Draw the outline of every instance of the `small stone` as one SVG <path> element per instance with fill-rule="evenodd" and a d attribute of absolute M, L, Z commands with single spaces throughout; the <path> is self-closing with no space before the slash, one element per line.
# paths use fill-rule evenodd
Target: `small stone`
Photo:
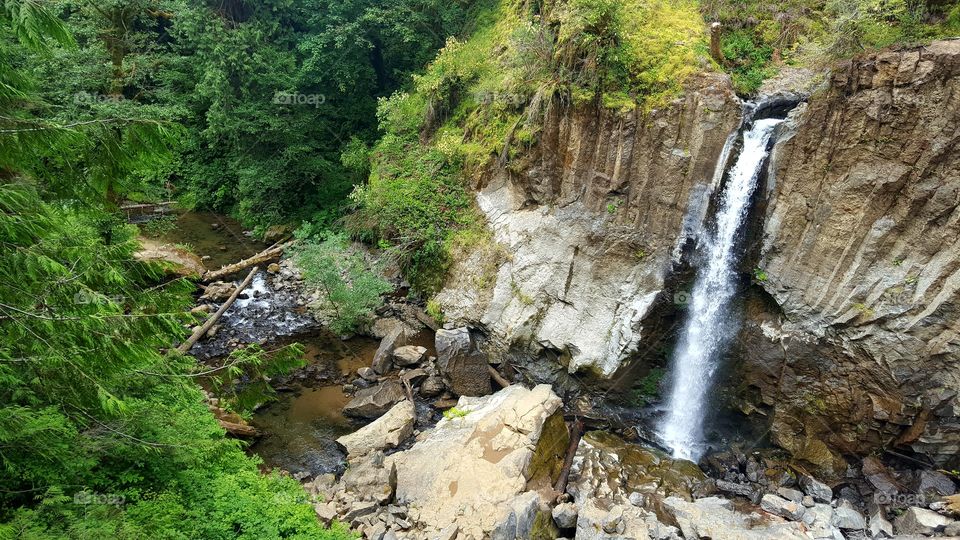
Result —
<path fill-rule="evenodd" d="M 576 526 L 578 509 L 574 503 L 566 503 L 560 504 L 553 508 L 552 513 L 553 518 L 558 527 L 562 529 L 572 528 Z"/>
<path fill-rule="evenodd" d="M 801 520 L 805 512 L 805 508 L 797 502 L 793 502 L 773 494 L 765 494 L 762 498 L 760 503 L 761 509 L 770 513 L 790 520 L 797 521 Z"/>
<path fill-rule="evenodd" d="M 331 502 L 326 503 L 320 503 L 315 505 L 314 508 L 317 516 L 320 521 L 327 525 L 332 521 L 337 518 L 337 512 L 335 504 Z"/>
<path fill-rule="evenodd" d="M 440 395 L 445 389 L 445 385 L 441 377 L 435 376 L 429 376 L 422 384 L 420 388 L 420 394 L 426 397 L 434 397 Z"/>
<path fill-rule="evenodd" d="M 605 517 L 602 523 L 602 527 L 604 531 L 611 534 L 615 534 L 621 532 L 620 528 L 623 521 L 623 508 L 620 506 L 614 506 L 611 510 Z"/>
<path fill-rule="evenodd" d="M 924 470 L 919 473 L 919 485 L 916 491 L 921 494 L 935 493 L 942 496 L 946 496 L 953 495 L 956 491 L 955 485 L 951 479 L 945 475 L 937 471 Z"/>
<path fill-rule="evenodd" d="M 808 495 L 804 495 L 801 501 L 801 502 L 805 507 L 810 508 L 814 506 L 815 504 L 814 498 Z"/>
<path fill-rule="evenodd" d="M 820 482 L 813 478 L 808 476 L 801 477 L 801 487 L 806 494 L 814 498 L 815 501 L 825 503 L 831 502 L 833 495 L 832 489 L 824 483 Z"/>
<path fill-rule="evenodd" d="M 868 529 L 871 538 L 889 538 L 893 537 L 893 525 L 886 518 L 881 507 L 876 507 L 870 515 L 868 522 Z"/>
<path fill-rule="evenodd" d="M 362 367 L 357 370 L 357 374 L 363 379 L 370 382 L 376 382 L 378 378 L 377 374 L 372 368 L 368 367 Z"/>
<path fill-rule="evenodd" d="M 275 263 L 271 263 L 267 268 L 267 272 L 271 274 L 275 274 L 279 272 L 280 268 L 279 264 Z"/>

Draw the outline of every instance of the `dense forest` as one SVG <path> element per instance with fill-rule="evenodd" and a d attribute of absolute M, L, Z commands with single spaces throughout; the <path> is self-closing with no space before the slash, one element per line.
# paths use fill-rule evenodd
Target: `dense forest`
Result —
<path fill-rule="evenodd" d="M 440 288 L 452 256 L 464 246 L 490 242 L 468 190 L 469 179 L 495 163 L 503 165 L 537 142 L 541 119 L 556 102 L 648 111 L 668 104 L 698 70 L 728 72 L 738 92 L 748 96 L 784 65 L 819 65 L 881 47 L 918 43 L 960 33 L 960 4 L 935 0 L 788 0 L 781 2 L 714 0 L 478 0 L 262 0 L 0 0 L 0 422 L 0 538 L 348 538 L 348 528 L 321 526 L 297 481 L 261 470 L 236 439 L 226 438 L 203 401 L 195 359 L 172 348 L 188 334 L 194 282 L 165 272 L 163 265 L 135 260 L 138 231 L 117 209 L 123 204 L 174 200 L 183 207 L 230 213 L 261 237 L 271 226 L 284 225 L 309 246 L 302 257 L 317 282 L 342 278 L 321 268 L 352 239 L 382 250 L 399 263 L 416 296 L 428 297 Z M 385 289 L 381 281 L 353 278 L 368 290 L 350 301 L 364 309 Z M 721 23 L 721 59 L 710 55 L 709 22 Z M 338 333 L 350 332 L 353 320 L 339 320 Z"/>

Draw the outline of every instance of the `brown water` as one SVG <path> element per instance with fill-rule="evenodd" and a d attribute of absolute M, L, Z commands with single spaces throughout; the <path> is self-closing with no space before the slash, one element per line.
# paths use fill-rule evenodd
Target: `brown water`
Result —
<path fill-rule="evenodd" d="M 192 251 L 201 257 L 208 256 L 204 263 L 206 269 L 217 269 L 224 265 L 233 263 L 254 255 L 266 247 L 263 243 L 243 235 L 243 226 L 235 219 L 219 214 L 207 212 L 183 212 L 176 216 L 176 228 L 161 236 L 160 240 L 171 243 L 189 245 Z"/>

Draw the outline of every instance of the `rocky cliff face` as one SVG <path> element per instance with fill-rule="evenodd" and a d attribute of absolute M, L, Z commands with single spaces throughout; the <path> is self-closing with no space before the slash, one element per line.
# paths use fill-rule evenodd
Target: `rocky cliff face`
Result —
<path fill-rule="evenodd" d="M 755 302 L 746 328 L 743 372 L 759 403 L 772 408 L 775 440 L 784 447 L 825 465 L 836 459 L 836 452 L 863 453 L 879 445 L 900 445 L 947 462 L 960 451 L 960 423 L 957 396 L 960 389 L 960 40 L 937 42 L 921 49 L 873 54 L 836 67 L 825 90 L 813 96 L 793 122 L 792 135 L 781 138 L 775 150 L 760 264 L 769 278 L 762 285 L 779 307 L 770 310 Z"/>
<path fill-rule="evenodd" d="M 863 454 L 881 446 L 898 446 L 948 462 L 960 452 L 958 397 L 960 382 L 960 41 L 942 41 L 920 49 L 872 54 L 837 67 L 819 92 L 794 112 L 774 151 L 757 230 L 762 241 L 749 256 L 767 275 L 748 295 L 737 355 L 741 360 L 734 380 L 745 411 L 764 415 L 772 424 L 774 441 L 806 460 L 838 472 L 842 453 Z M 587 370 L 610 377 L 627 359 L 645 355 L 642 337 L 657 304 L 671 300 L 663 292 L 692 222 L 702 217 L 718 180 L 714 170 L 742 116 L 741 104 L 723 77 L 703 77 L 674 105 L 649 115 L 557 107 L 547 116 L 539 146 L 526 157 L 477 181 L 477 200 L 488 218 L 498 247 L 476 250 L 457 264 L 447 288 L 438 297 L 449 319 L 486 329 L 496 347 L 556 351 L 569 371 Z"/>
<path fill-rule="evenodd" d="M 691 203 L 705 212 L 716 162 L 730 133 L 740 124 L 741 106 L 726 78 L 716 76 L 700 79 L 682 99 L 665 109 L 646 116 L 637 111 L 624 113 L 608 110 L 555 108 L 547 115 L 540 142 L 533 153 L 483 179 L 476 197 L 490 224 L 506 262 L 491 266 L 492 250 L 478 250 L 451 271 L 452 280 L 438 298 L 448 318 L 485 327 L 502 349 L 517 346 L 535 351 L 544 348 L 559 352 L 571 373 L 584 368 L 608 377 L 639 347 L 643 321 L 660 293 L 684 229 L 683 220 Z"/>

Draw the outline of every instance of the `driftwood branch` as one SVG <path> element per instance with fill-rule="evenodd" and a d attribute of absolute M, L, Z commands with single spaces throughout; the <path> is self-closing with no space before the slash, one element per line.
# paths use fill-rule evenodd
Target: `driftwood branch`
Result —
<path fill-rule="evenodd" d="M 252 279 L 259 269 L 258 267 L 254 267 L 247 276 L 234 291 L 224 304 L 220 307 L 216 313 L 212 316 L 185 341 L 177 349 L 182 353 L 186 353 L 213 325 L 234 302 L 242 291 L 248 286 Z"/>
<path fill-rule="evenodd" d="M 239 272 L 254 265 L 259 265 L 279 258 L 287 247 L 293 244 L 293 240 L 282 244 L 276 244 L 247 259 L 228 265 L 216 270 L 206 272 L 202 277 L 202 281 L 207 282 L 215 281 Z"/>
<path fill-rule="evenodd" d="M 560 474 L 554 489 L 560 496 L 565 492 L 574 458 L 580 441 L 584 426 L 581 418 L 577 418 L 570 423 L 570 442 Z"/>
<path fill-rule="evenodd" d="M 491 376 L 497 384 L 501 386 L 502 388 L 506 388 L 512 384 L 506 379 L 495 369 L 491 366 L 488 365 L 488 370 Z"/>
<path fill-rule="evenodd" d="M 222 428 L 230 434 L 236 437 L 251 438 L 259 437 L 260 435 L 259 430 L 248 424 L 235 423 L 220 419 L 218 422 Z"/>

